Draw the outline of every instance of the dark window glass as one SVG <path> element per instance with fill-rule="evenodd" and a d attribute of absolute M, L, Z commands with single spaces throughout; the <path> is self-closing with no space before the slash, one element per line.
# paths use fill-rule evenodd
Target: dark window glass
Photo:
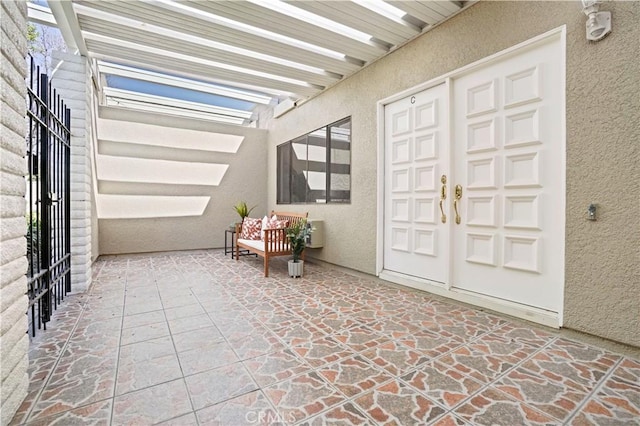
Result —
<path fill-rule="evenodd" d="M 326 177 L 327 163 L 326 159 L 327 155 L 327 128 L 324 127 L 311 133 L 307 137 L 307 168 L 305 174 L 307 185 L 307 194 L 306 203 L 322 203 L 326 202 Z"/>
<path fill-rule="evenodd" d="M 329 136 L 331 141 L 330 160 L 329 158 L 330 179 L 329 183 L 330 193 L 330 202 L 350 202 L 350 190 L 351 186 L 350 171 L 350 161 L 351 123 L 350 119 L 329 126 Z"/>
<path fill-rule="evenodd" d="M 329 202 L 346 203 L 350 202 L 350 193 L 351 181 L 350 177 L 351 121 L 347 118 L 278 146 L 277 151 L 277 204 L 302 203 L 325 203 Z"/>
<path fill-rule="evenodd" d="M 291 203 L 291 193 L 290 189 L 291 183 L 290 173 L 289 172 L 291 168 L 291 152 L 290 143 L 286 143 L 277 147 L 277 170 L 282 170 L 284 173 L 278 173 L 277 178 L 277 203 L 282 204 L 287 204 Z"/>
<path fill-rule="evenodd" d="M 307 192 L 306 172 L 307 168 L 307 135 L 294 140 L 290 142 L 291 150 L 291 168 L 290 172 L 291 186 L 291 203 L 302 203 L 306 202 Z"/>

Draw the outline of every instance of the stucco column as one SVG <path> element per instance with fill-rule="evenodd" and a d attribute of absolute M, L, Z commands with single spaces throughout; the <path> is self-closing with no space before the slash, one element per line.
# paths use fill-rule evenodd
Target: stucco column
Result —
<path fill-rule="evenodd" d="M 53 52 L 52 59 L 54 71 L 50 82 L 71 110 L 71 267 L 72 293 L 84 292 L 91 283 L 92 246 L 91 191 L 91 162 L 89 141 L 90 127 L 89 111 L 90 91 L 86 88 L 91 84 L 86 57 L 64 52 Z"/>

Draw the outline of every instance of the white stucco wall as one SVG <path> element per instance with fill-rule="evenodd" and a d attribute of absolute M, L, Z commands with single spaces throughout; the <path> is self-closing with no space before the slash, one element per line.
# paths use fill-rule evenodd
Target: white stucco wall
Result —
<path fill-rule="evenodd" d="M 266 131 L 262 130 L 163 115 L 128 111 L 110 107 L 101 107 L 97 129 L 98 140 L 97 165 L 98 188 L 97 207 L 99 222 L 100 254 L 105 254 L 217 248 L 224 247 L 224 230 L 239 218 L 232 207 L 240 200 L 244 200 L 251 206 L 257 206 L 251 216 L 262 217 L 267 211 L 266 158 L 267 154 Z M 113 217 L 103 203 L 109 196 L 124 196 L 134 197 L 160 196 L 171 197 L 164 205 L 155 206 L 142 213 L 148 216 L 133 217 L 122 208 L 123 217 Z M 204 210 L 184 216 L 166 215 L 171 200 L 181 201 L 178 197 L 208 197 Z M 217 185 L 213 175 L 197 172 L 228 166 L 221 181 Z M 223 152 L 234 145 L 240 141 L 237 152 Z M 122 173 L 113 173 L 119 164 L 123 166 Z M 193 179 L 198 176 L 205 179 L 200 183 Z M 130 180 L 116 180 L 130 175 Z M 139 165 L 134 170 L 128 165 Z"/>
<path fill-rule="evenodd" d="M 26 148 L 25 140 L 26 130 L 26 92 L 25 79 L 27 71 L 25 56 L 27 47 L 25 33 L 27 8 L 25 2 L 12 2 L 2 1 L 0 5 L 0 47 L 2 58 L 0 62 L 0 120 L 1 124 L 0 131 L 0 425 L 8 424 L 27 394 L 28 380 L 28 337 L 27 333 L 28 323 L 26 314 L 28 303 L 26 294 L 27 280 L 25 200 Z"/>
<path fill-rule="evenodd" d="M 267 121 L 269 132 L 269 206 L 276 206 L 276 145 L 348 116 L 352 116 L 352 199 L 349 205 L 295 205 L 277 208 L 309 212 L 309 217 L 325 220 L 325 249 L 311 251 L 308 255 L 325 261 L 372 274 L 376 274 L 377 164 L 377 101 L 459 68 L 563 25 L 567 26 L 567 161 L 565 291 L 564 323 L 567 327 L 640 347 L 640 214 L 640 176 L 638 140 L 640 106 L 638 60 L 640 56 L 640 2 L 604 2 L 601 9 L 612 11 L 613 33 L 596 44 L 585 40 L 585 17 L 578 2 L 502 2 L 480 1 L 458 15 L 281 117 Z M 586 209 L 591 202 L 599 205 L 599 218 L 597 222 L 586 221 Z"/>

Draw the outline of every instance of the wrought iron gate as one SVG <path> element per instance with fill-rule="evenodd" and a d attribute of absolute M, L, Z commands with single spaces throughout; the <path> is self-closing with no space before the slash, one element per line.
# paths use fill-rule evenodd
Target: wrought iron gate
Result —
<path fill-rule="evenodd" d="M 28 98 L 27 118 L 28 132 L 26 139 L 28 174 L 26 193 L 28 230 L 27 237 L 29 315 L 30 319 L 30 327 L 34 336 L 37 328 L 45 327 L 53 311 L 71 289 L 70 192 L 70 111 L 50 83 L 47 75 L 40 72 L 40 68 L 30 57 L 30 71 L 27 84 Z"/>

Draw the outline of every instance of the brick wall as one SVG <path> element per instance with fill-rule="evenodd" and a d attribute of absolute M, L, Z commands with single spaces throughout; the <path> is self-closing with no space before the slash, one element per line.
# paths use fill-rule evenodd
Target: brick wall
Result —
<path fill-rule="evenodd" d="M 28 365 L 28 322 L 26 314 L 28 303 L 26 294 L 27 284 L 25 199 L 26 149 L 25 139 L 26 131 L 26 92 L 25 79 L 27 70 L 25 56 L 27 50 L 26 31 L 27 8 L 25 1 L 1 1 L 0 6 L 0 47 L 2 58 L 0 64 L 0 213 L 0 424 L 8 424 L 27 393 L 28 381 L 27 369 Z"/>

